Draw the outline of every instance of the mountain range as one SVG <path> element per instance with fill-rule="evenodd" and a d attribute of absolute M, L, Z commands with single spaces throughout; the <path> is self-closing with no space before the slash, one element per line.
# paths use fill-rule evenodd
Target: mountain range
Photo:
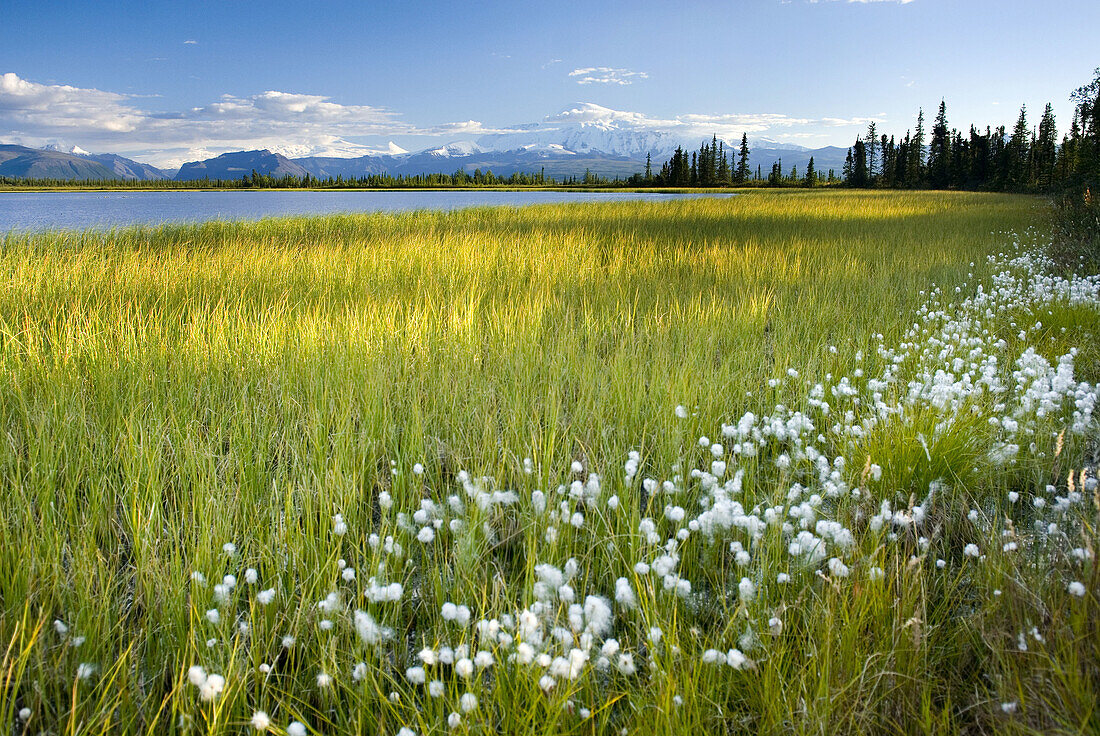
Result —
<path fill-rule="evenodd" d="M 582 176 L 586 170 L 612 179 L 642 172 L 649 153 L 655 173 L 679 145 L 692 152 L 702 143 L 668 131 L 646 129 L 602 114 L 606 109 L 591 105 L 561 113 L 554 122 L 523 125 L 510 130 L 410 153 L 391 143 L 388 151 L 352 158 L 317 156 L 290 158 L 275 150 L 239 151 L 185 164 L 175 173 L 113 154 L 92 154 L 75 147 L 63 151 L 56 147 L 36 149 L 13 145 L 0 145 L 0 176 L 20 178 L 158 180 L 238 179 L 254 172 L 279 178 L 285 175 L 348 179 L 378 174 L 402 175 L 486 171 L 505 177 L 513 173 L 542 171 L 549 177 Z M 750 140 L 750 168 L 767 175 L 775 161 L 781 161 L 784 175 L 794 166 L 802 173 L 812 155 L 817 171 L 841 170 L 848 149 L 833 146 L 814 149 L 762 138 Z M 740 140 L 726 140 L 727 149 L 736 149 Z"/>

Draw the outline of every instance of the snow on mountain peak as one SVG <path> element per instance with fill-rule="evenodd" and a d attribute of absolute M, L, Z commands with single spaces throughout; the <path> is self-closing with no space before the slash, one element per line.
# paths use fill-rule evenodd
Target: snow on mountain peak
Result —
<path fill-rule="evenodd" d="M 56 142 L 52 142 L 44 146 L 42 150 L 46 150 L 82 156 L 90 156 L 92 154 L 76 145 L 67 146 Z"/>
<path fill-rule="evenodd" d="M 471 155 L 484 152 L 485 149 L 478 144 L 481 142 L 467 141 L 456 141 L 441 147 L 427 151 L 429 154 L 440 157 L 450 157 Z"/>
<path fill-rule="evenodd" d="M 679 145 L 691 151 L 715 134 L 731 149 L 740 144 L 741 130 L 735 116 L 684 116 L 671 119 L 653 118 L 642 113 L 617 110 L 589 102 L 575 102 L 537 123 L 513 127 L 510 132 L 484 135 L 476 140 L 483 150 L 503 151 L 557 146 L 564 150 L 583 154 L 600 153 L 642 159 L 650 153 L 658 160 L 669 157 Z M 750 147 L 769 149 L 808 150 L 801 146 L 765 138 L 750 140 Z M 751 132 L 757 123 L 747 120 L 742 125 Z"/>

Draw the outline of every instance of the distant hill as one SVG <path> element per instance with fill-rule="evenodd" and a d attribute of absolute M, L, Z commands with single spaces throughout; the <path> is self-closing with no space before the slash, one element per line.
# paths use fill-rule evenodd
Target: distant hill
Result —
<path fill-rule="evenodd" d="M 167 173 L 155 167 L 113 154 L 84 154 L 83 157 L 102 164 L 116 175 L 116 178 L 145 181 L 154 180 L 163 180 L 171 178 Z"/>
<path fill-rule="evenodd" d="M 99 162 L 78 155 L 56 151 L 35 149 L 14 145 L 0 145 L 0 176 L 41 179 L 89 180 L 121 178 L 110 169 Z"/>
<path fill-rule="evenodd" d="M 0 145 L 0 176 L 39 179 L 88 180 L 122 179 L 127 180 L 160 180 L 168 178 L 166 174 L 155 167 L 113 154 L 89 154 L 80 150 L 64 151 L 55 148 L 37 149 L 15 145 Z"/>
<path fill-rule="evenodd" d="M 530 147 L 507 151 L 485 151 L 474 145 L 455 144 L 440 148 L 395 155 L 374 155 L 352 158 L 309 157 L 292 160 L 314 175 L 321 178 L 341 176 L 351 178 L 381 174 L 413 176 L 418 174 L 453 173 L 460 170 L 472 175 L 478 168 L 483 172 L 492 171 L 495 175 L 506 176 L 516 173 L 538 173 L 541 169 L 548 177 L 581 176 L 587 169 L 608 177 L 627 177 L 644 169 L 644 162 L 624 156 L 609 155 L 597 152 L 581 154 L 559 148 L 537 149 Z"/>
<path fill-rule="evenodd" d="M 306 169 L 282 155 L 266 150 L 254 150 L 228 153 L 203 161 L 185 163 L 175 177 L 176 181 L 191 181 L 205 179 L 219 179 L 226 180 L 239 179 L 243 176 L 250 176 L 253 170 L 262 175 L 269 175 L 277 178 L 287 175 L 302 177 L 308 173 Z"/>

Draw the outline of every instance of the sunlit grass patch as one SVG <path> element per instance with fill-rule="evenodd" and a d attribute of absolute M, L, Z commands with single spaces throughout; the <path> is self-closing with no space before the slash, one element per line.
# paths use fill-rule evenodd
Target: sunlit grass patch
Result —
<path fill-rule="evenodd" d="M 1095 725 L 1097 597 L 1095 480 L 1081 472 L 1094 439 L 1096 280 L 1048 276 L 1028 227 L 1041 203 L 1025 197 L 922 193 L 752 192 L 729 199 L 312 218 L 99 233 L 7 236 L 0 251 L 6 282 L 0 297 L 0 651 L 0 716 L 18 732 L 187 731 L 366 732 L 680 733 L 690 731 L 841 732 L 936 730 L 1073 730 Z"/>

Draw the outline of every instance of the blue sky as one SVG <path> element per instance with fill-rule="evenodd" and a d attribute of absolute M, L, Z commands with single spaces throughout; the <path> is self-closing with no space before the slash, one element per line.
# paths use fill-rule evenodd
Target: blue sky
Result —
<path fill-rule="evenodd" d="M 952 126 L 1012 124 L 1023 102 L 1036 118 L 1046 102 L 1053 102 L 1061 131 L 1070 123 L 1068 95 L 1099 67 L 1100 2 L 1093 0 L 870 0 L 739 0 L 734 2 L 478 3 L 267 2 L 185 0 L 105 3 L 4 0 L 0 38 L 0 141 L 39 145 L 51 142 L 125 154 L 166 165 L 240 148 L 281 147 L 289 153 L 354 154 L 395 144 L 411 150 L 548 120 L 583 102 L 597 123 L 601 117 L 639 128 L 674 129 L 688 136 L 747 133 L 805 145 L 847 144 L 873 118 L 885 132 L 904 134 L 921 106 L 929 117 L 944 97 Z"/>

